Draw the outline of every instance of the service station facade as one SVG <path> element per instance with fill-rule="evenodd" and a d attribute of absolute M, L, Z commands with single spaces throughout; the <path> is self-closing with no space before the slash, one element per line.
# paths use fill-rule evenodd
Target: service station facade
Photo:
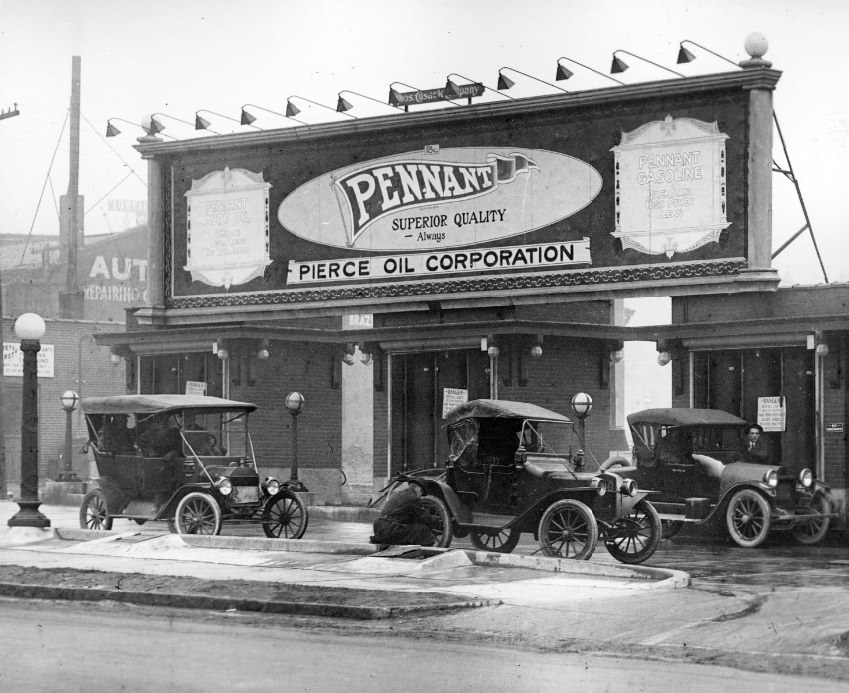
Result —
<path fill-rule="evenodd" d="M 817 427 L 827 387 L 816 387 L 815 377 L 823 377 L 822 326 L 798 323 L 790 330 L 770 330 L 761 309 L 766 300 L 782 315 L 778 275 L 771 267 L 772 95 L 781 73 L 755 58 L 732 72 L 569 93 L 174 142 L 144 137 L 137 149 L 149 163 L 149 302 L 128 312 L 127 331 L 97 337 L 127 358 L 127 390 L 144 393 L 200 391 L 259 404 L 253 431 L 260 458 L 288 468 L 291 422 L 283 403 L 287 392 L 300 391 L 307 401 L 299 420 L 299 475 L 320 503 L 361 500 L 397 471 L 439 465 L 447 455 L 443 416 L 454 404 L 478 397 L 524 400 L 568 414 L 570 399 L 579 390 L 592 394 L 595 408 L 586 422 L 587 444 L 598 458 L 624 445 L 618 354 L 626 340 L 651 340 L 672 359 L 675 406 L 717 406 L 753 420 L 778 402 L 782 429 L 770 428 L 783 463 L 813 467 L 836 489 L 846 489 L 845 455 L 838 461 Z M 621 324 L 616 298 L 672 296 L 673 325 L 637 329 Z M 742 321 L 726 332 L 732 313 Z"/>

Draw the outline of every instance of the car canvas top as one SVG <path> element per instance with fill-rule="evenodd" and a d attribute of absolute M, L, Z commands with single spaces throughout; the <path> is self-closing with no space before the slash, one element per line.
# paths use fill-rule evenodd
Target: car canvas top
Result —
<path fill-rule="evenodd" d="M 518 418 L 538 420 L 542 420 L 571 423 L 570 419 L 563 415 L 533 404 L 505 400 L 483 399 L 477 399 L 462 404 L 449 412 L 446 417 L 447 426 L 466 418 Z"/>
<path fill-rule="evenodd" d="M 654 408 L 640 411 L 627 415 L 628 424 L 646 423 L 673 426 L 720 425 L 731 425 L 743 427 L 747 425 L 747 421 L 722 410 L 710 409 L 662 408 Z"/>
<path fill-rule="evenodd" d="M 156 395 L 125 395 L 98 397 L 90 397 L 82 399 L 82 410 L 88 414 L 119 414 L 130 413 L 147 414 L 162 413 L 187 409 L 198 409 L 219 410 L 242 409 L 253 411 L 257 409 L 257 405 L 250 403 L 230 400 L 216 397 L 197 395 L 160 394 Z"/>

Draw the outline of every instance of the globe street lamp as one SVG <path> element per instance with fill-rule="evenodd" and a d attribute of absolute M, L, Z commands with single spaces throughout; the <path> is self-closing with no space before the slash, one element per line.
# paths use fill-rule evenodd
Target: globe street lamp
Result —
<path fill-rule="evenodd" d="M 21 477 L 20 496 L 16 501 L 21 509 L 6 523 L 11 527 L 26 527 L 45 528 L 50 527 L 50 520 L 38 510 L 40 503 L 38 495 L 38 410 L 37 355 L 41 348 L 39 340 L 45 333 L 45 321 L 36 313 L 25 313 L 18 317 L 14 325 L 15 334 L 20 340 L 20 348 L 23 354 L 22 387 L 21 462 Z"/>
<path fill-rule="evenodd" d="M 64 447 L 64 473 L 60 476 L 60 480 L 68 481 L 72 481 L 74 475 L 72 461 L 72 415 L 76 408 L 79 401 L 79 397 L 78 393 L 72 390 L 66 390 L 60 398 L 60 402 L 66 414 L 65 442 Z"/>
<path fill-rule="evenodd" d="M 298 479 L 298 417 L 303 410 L 304 402 L 304 396 L 298 392 L 292 392 L 287 395 L 285 402 L 285 406 L 292 416 L 292 454 L 290 480 L 290 488 L 302 491 L 308 491 Z"/>
<path fill-rule="evenodd" d="M 592 398 L 589 394 L 582 392 L 578 392 L 572 397 L 571 404 L 572 409 L 578 419 L 580 426 L 580 436 L 582 444 L 586 448 L 585 429 L 585 420 L 592 410 L 593 405 Z"/>

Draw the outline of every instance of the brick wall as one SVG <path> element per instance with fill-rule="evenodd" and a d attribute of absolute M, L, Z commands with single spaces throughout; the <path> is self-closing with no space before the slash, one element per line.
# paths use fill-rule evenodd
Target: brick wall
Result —
<path fill-rule="evenodd" d="M 609 352 L 603 345 L 591 341 L 548 337 L 543 344 L 543 355 L 539 358 L 526 357 L 527 383 L 522 385 L 515 367 L 510 386 L 503 385 L 504 370 L 501 366 L 498 371 L 502 381 L 499 386 L 499 398 L 528 402 L 550 409 L 574 419 L 571 404 L 571 397 L 578 392 L 587 392 L 593 397 L 593 409 L 586 421 L 586 432 L 587 448 L 601 461 L 608 455 L 611 415 L 609 389 L 601 387 L 601 370 L 609 367 Z"/>
<path fill-rule="evenodd" d="M 285 406 L 286 395 L 294 391 L 300 392 L 305 398 L 304 408 L 298 418 L 298 455 L 299 477 L 309 486 L 309 478 L 316 475 L 309 470 L 339 470 L 341 466 L 341 389 L 333 387 L 332 370 L 339 357 L 338 345 L 307 343 L 280 343 L 274 342 L 268 360 L 251 359 L 251 380 L 243 377 L 237 386 L 231 381 L 230 398 L 252 402 L 259 407 L 251 416 L 251 433 L 259 465 L 265 473 L 284 478 L 290 478 L 293 418 Z M 231 353 L 231 359 L 240 357 Z"/>

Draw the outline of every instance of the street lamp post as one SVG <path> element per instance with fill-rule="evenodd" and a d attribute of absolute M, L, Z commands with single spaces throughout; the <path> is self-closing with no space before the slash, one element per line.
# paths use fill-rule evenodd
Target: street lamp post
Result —
<path fill-rule="evenodd" d="M 72 460 L 72 415 L 76 408 L 79 401 L 79 397 L 78 393 L 72 390 L 66 390 L 59 399 L 66 414 L 65 443 L 64 446 L 64 471 L 59 480 L 69 481 L 73 480 L 74 474 Z"/>
<path fill-rule="evenodd" d="M 498 399 L 498 360 L 500 351 L 498 346 L 493 345 L 488 348 L 487 352 L 490 363 L 490 399 Z"/>
<path fill-rule="evenodd" d="M 306 487 L 298 480 L 298 417 L 302 411 L 305 400 L 302 394 L 298 392 L 292 392 L 287 395 L 285 402 L 286 407 L 292 417 L 292 454 L 290 478 L 290 488 L 301 491 L 307 491 Z"/>
<path fill-rule="evenodd" d="M 45 528 L 50 527 L 50 520 L 38 510 L 40 503 L 38 495 L 38 406 L 37 355 L 41 348 L 39 340 L 45 333 L 45 324 L 43 319 L 35 313 L 25 313 L 18 317 L 14 326 L 15 335 L 20 339 L 20 348 L 23 354 L 21 448 L 21 479 L 20 496 L 16 501 L 20 509 L 7 523 L 11 527 L 26 527 Z"/>
<path fill-rule="evenodd" d="M 578 419 L 580 426 L 580 436 L 582 445 L 586 448 L 585 427 L 585 421 L 592 409 L 593 403 L 592 398 L 589 394 L 582 392 L 578 392 L 572 397 L 571 404 L 573 411 Z"/>

